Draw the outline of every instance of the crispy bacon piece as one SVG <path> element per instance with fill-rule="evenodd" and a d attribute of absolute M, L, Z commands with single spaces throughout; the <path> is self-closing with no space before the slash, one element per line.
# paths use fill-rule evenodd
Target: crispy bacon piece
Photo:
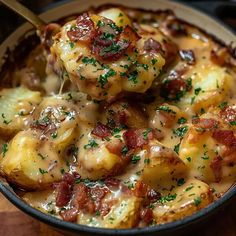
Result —
<path fill-rule="evenodd" d="M 125 146 L 123 142 L 122 142 L 119 139 L 115 140 L 109 141 L 106 145 L 107 150 L 108 149 L 110 153 L 116 154 L 118 156 L 122 156 L 122 150 L 124 147 Z"/>
<path fill-rule="evenodd" d="M 229 106 L 228 106 L 224 108 L 220 111 L 219 115 L 220 113 L 221 120 L 222 118 L 225 122 L 229 123 L 235 121 L 236 121 L 236 111 L 233 107 Z"/>
<path fill-rule="evenodd" d="M 73 208 L 66 210 L 61 211 L 60 214 L 60 215 L 64 221 L 71 222 L 75 222 L 77 218 L 77 215 L 79 211 L 76 207 L 73 207 Z"/>
<path fill-rule="evenodd" d="M 153 189 L 149 189 L 147 193 L 147 197 L 149 201 L 149 202 L 153 203 L 160 199 L 161 198 L 161 194 L 158 192 L 157 192 Z"/>
<path fill-rule="evenodd" d="M 57 189 L 58 193 L 56 197 L 56 206 L 61 207 L 65 206 L 70 200 L 72 192 L 71 194 L 71 191 L 70 186 L 67 182 L 63 181 L 61 182 L 57 185 Z"/>
<path fill-rule="evenodd" d="M 149 208 L 145 208 L 141 210 L 140 213 L 140 217 L 146 224 L 150 224 L 152 222 L 153 218 L 153 211 Z"/>
<path fill-rule="evenodd" d="M 106 178 L 104 182 L 105 182 L 105 183 L 108 187 L 109 188 L 118 188 L 120 185 L 121 181 L 117 179 L 113 178 Z"/>
<path fill-rule="evenodd" d="M 99 59 L 106 61 L 108 60 L 111 61 L 115 61 L 119 59 L 127 50 L 131 50 L 134 46 L 137 40 L 139 40 L 139 36 L 138 35 L 130 26 L 126 26 L 124 30 L 121 33 L 116 31 L 108 34 L 113 35 L 113 37 L 108 39 L 104 38 L 101 39 L 101 32 L 99 27 L 97 30 L 96 35 L 93 40 L 93 43 L 91 49 L 92 53 Z M 114 25 L 114 22 L 110 21 L 108 22 L 110 23 L 104 22 L 105 26 L 105 28 L 111 28 L 111 25 Z M 103 32 L 103 34 L 108 32 L 106 31 L 107 32 Z"/>
<path fill-rule="evenodd" d="M 144 198 L 145 197 L 147 196 L 148 190 L 148 185 L 147 185 L 141 181 L 138 181 L 135 186 L 134 193 L 135 196 Z"/>
<path fill-rule="evenodd" d="M 71 41 L 75 42 L 79 41 L 84 42 L 89 42 L 92 40 L 94 33 L 94 24 L 92 20 L 90 18 L 88 14 L 89 13 L 84 13 L 78 17 L 76 21 L 76 26 L 71 28 L 67 33 L 67 35 Z"/>
<path fill-rule="evenodd" d="M 212 135 L 212 136 L 217 142 L 235 150 L 236 148 L 236 137 L 234 136 L 234 132 L 231 130 L 215 130 Z"/>
<path fill-rule="evenodd" d="M 148 144 L 148 141 L 154 138 L 154 134 L 155 135 L 151 129 L 145 136 L 145 132 L 147 132 L 147 130 L 145 129 L 130 129 L 123 133 L 123 137 L 125 141 L 126 145 L 128 148 L 129 149 L 135 149 L 143 146 Z"/>
<path fill-rule="evenodd" d="M 178 51 L 178 47 L 175 43 L 165 40 L 163 40 L 162 46 L 164 53 L 164 57 L 166 61 L 166 65 L 170 65 L 168 64 L 170 63 L 176 58 Z"/>
<path fill-rule="evenodd" d="M 217 182 L 221 182 L 220 181 L 222 177 L 222 157 L 218 156 L 216 156 L 211 162 L 210 166 L 215 176 L 216 183 Z"/>
<path fill-rule="evenodd" d="M 179 54 L 181 59 L 187 62 L 187 64 L 192 65 L 194 65 L 196 62 L 195 54 L 194 54 L 193 50 L 179 50 Z"/>
<path fill-rule="evenodd" d="M 177 78 L 173 79 L 167 80 L 161 85 L 161 96 L 167 99 L 172 100 L 178 100 L 183 96 L 185 92 L 190 90 L 192 88 L 188 85 L 187 81 L 181 78 Z"/>
<path fill-rule="evenodd" d="M 100 122 L 99 121 L 96 125 L 96 126 L 92 131 L 91 133 L 96 136 L 102 139 L 106 138 L 111 135 L 111 132 L 108 126 L 105 125 Z"/>
<path fill-rule="evenodd" d="M 152 38 L 150 38 L 144 42 L 144 49 L 146 53 L 159 53 L 159 52 L 163 53 L 162 45 L 157 41 Z"/>
<path fill-rule="evenodd" d="M 199 131 L 207 131 L 211 130 L 216 129 L 218 125 L 218 121 L 212 118 L 196 118 L 195 120 L 194 118 L 192 122 L 195 124 L 196 129 Z"/>
<path fill-rule="evenodd" d="M 64 173 L 66 174 L 63 174 L 62 180 L 70 185 L 73 185 L 75 180 L 75 176 L 69 173 Z"/>

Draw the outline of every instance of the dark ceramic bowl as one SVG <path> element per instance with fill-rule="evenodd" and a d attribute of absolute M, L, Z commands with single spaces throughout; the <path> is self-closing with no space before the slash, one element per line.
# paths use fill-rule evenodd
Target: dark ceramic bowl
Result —
<path fill-rule="evenodd" d="M 226 192 L 223 197 L 198 212 L 197 213 L 178 221 L 146 228 L 122 229 L 108 229 L 92 227 L 66 222 L 63 221 L 34 209 L 19 198 L 5 180 L 0 179 L 0 190 L 3 195 L 16 206 L 23 211 L 33 217 L 65 233 L 72 235 L 153 235 L 170 235 L 178 231 L 185 232 L 192 230 L 201 223 L 206 222 L 216 211 L 225 206 L 236 196 L 236 186 L 233 187 Z M 178 17 L 201 28 L 203 26 L 205 31 L 213 35 L 220 40 L 228 44 L 232 43 L 232 46 L 236 46 L 236 36 L 226 27 L 217 21 L 194 9 L 178 3 L 164 0 L 130 0 L 125 2 L 125 6 L 141 8 L 149 10 L 166 9 L 172 9 Z M 50 22 L 66 16 L 74 14 L 87 9 L 92 6 L 98 6 L 106 3 L 119 4 L 124 4 L 123 0 L 101 0 L 97 1 L 89 0 L 79 0 L 60 5 L 40 15 L 44 20 Z M 5 60 L 4 56 L 6 53 L 8 48 L 13 49 L 19 42 L 21 38 L 32 34 L 32 27 L 27 23 L 19 28 L 4 41 L 0 47 L 0 51 L 1 65 L 3 65 Z"/>

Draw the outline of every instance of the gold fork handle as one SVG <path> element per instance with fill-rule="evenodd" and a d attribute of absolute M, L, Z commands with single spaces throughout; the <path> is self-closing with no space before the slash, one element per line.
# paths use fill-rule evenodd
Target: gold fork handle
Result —
<path fill-rule="evenodd" d="M 34 13 L 24 6 L 15 0 L 0 0 L 3 4 L 18 14 L 24 18 L 39 30 L 41 31 L 44 27 L 46 24 L 43 20 Z"/>

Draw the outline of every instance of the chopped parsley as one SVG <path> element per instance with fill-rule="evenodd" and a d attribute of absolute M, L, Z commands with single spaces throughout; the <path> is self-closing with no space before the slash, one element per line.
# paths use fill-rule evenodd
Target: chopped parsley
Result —
<path fill-rule="evenodd" d="M 158 111 L 164 111 L 169 113 L 176 114 L 176 112 L 171 109 L 167 106 L 163 106 L 165 105 L 161 106 L 155 109 Z"/>
<path fill-rule="evenodd" d="M 169 194 L 166 196 L 161 197 L 158 201 L 162 204 L 163 204 L 170 201 L 175 200 L 177 196 L 176 192 L 175 194 Z"/>
<path fill-rule="evenodd" d="M 105 40 L 110 40 L 114 39 L 115 35 L 113 34 L 111 34 L 107 32 L 103 32 L 103 33 L 100 37 L 100 39 Z"/>
<path fill-rule="evenodd" d="M 57 138 L 57 132 L 55 132 L 51 134 L 51 136 L 53 139 Z"/>
<path fill-rule="evenodd" d="M 179 123 L 177 124 L 185 124 L 187 121 L 188 120 L 183 117 L 182 117 L 180 118 L 179 118 L 177 122 Z"/>
<path fill-rule="evenodd" d="M 151 60 L 152 65 L 155 65 L 157 63 L 157 59 L 154 58 L 152 59 Z"/>
<path fill-rule="evenodd" d="M 106 25 L 105 24 L 103 21 L 99 20 L 97 23 L 97 24 L 98 27 L 102 27 Z"/>
<path fill-rule="evenodd" d="M 128 152 L 128 147 L 126 146 L 124 146 L 121 150 L 122 155 L 126 155 Z"/>
<path fill-rule="evenodd" d="M 198 197 L 194 199 L 194 203 L 196 207 L 197 206 L 201 204 L 202 200 L 200 197 Z"/>
<path fill-rule="evenodd" d="M 148 139 L 148 135 L 152 130 L 153 129 L 149 128 L 147 129 L 142 133 L 143 135 L 143 139 L 146 140 Z"/>
<path fill-rule="evenodd" d="M 73 42 L 69 42 L 70 48 L 73 49 L 75 45 Z"/>
<path fill-rule="evenodd" d="M 150 159 L 148 158 L 146 159 L 144 159 L 144 163 L 147 164 L 151 163 L 150 162 Z"/>
<path fill-rule="evenodd" d="M 133 155 L 131 159 L 132 164 L 136 164 L 139 160 L 140 162 L 141 157 L 138 155 Z"/>
<path fill-rule="evenodd" d="M 174 150 L 178 155 L 179 153 L 179 151 L 180 143 L 174 146 Z"/>
<path fill-rule="evenodd" d="M 196 88 L 194 91 L 195 95 L 198 95 L 202 89 L 199 87 L 200 88 Z"/>
<path fill-rule="evenodd" d="M 222 111 L 228 104 L 228 102 L 223 102 L 218 106 Z"/>
<path fill-rule="evenodd" d="M 49 172 L 45 170 L 44 170 L 40 168 L 39 167 L 39 172 L 43 175 L 44 174 Z"/>
<path fill-rule="evenodd" d="M 138 71 L 136 70 L 132 71 L 128 76 L 128 81 L 131 81 L 135 84 L 137 84 L 138 80 L 137 82 Z"/>
<path fill-rule="evenodd" d="M 100 75 L 98 82 L 99 82 L 102 88 L 104 88 L 104 87 L 108 81 L 108 78 L 116 75 L 116 73 L 113 69 L 109 69 L 107 73 L 103 75 Z"/>
<path fill-rule="evenodd" d="M 46 156 L 44 156 L 40 153 L 38 153 L 38 155 L 42 160 L 46 159 Z"/>
<path fill-rule="evenodd" d="M 236 121 L 232 121 L 228 123 L 232 126 L 235 126 L 236 125 Z"/>
<path fill-rule="evenodd" d="M 65 171 L 62 167 L 60 170 L 61 174 L 64 174 L 65 172 Z"/>
<path fill-rule="evenodd" d="M 101 50 L 99 54 L 101 55 L 99 56 L 103 56 L 108 53 L 112 53 L 116 54 L 117 53 L 121 50 L 121 46 L 118 44 L 114 42 L 111 44 L 111 45 Z"/>
<path fill-rule="evenodd" d="M 184 127 L 180 127 L 176 129 L 173 131 L 176 136 L 177 134 L 177 136 L 182 138 L 188 130 L 188 126 L 182 126 Z"/>
<path fill-rule="evenodd" d="M 186 188 L 185 191 L 189 191 L 195 186 L 190 186 Z"/>
<path fill-rule="evenodd" d="M 184 178 L 180 178 L 179 180 L 178 178 L 177 184 L 178 186 L 182 186 L 185 182 Z"/>
<path fill-rule="evenodd" d="M 6 153 L 8 150 L 8 145 L 9 144 L 5 143 L 3 144 L 2 145 L 2 154 L 4 158 L 6 154 Z"/>
<path fill-rule="evenodd" d="M 98 145 L 95 140 L 91 139 L 92 140 L 89 140 L 88 144 L 84 145 L 84 149 L 88 149 L 96 147 L 98 147 Z"/>
<path fill-rule="evenodd" d="M 92 58 L 87 57 L 83 57 L 82 60 L 83 63 L 86 64 L 92 64 L 94 66 L 98 65 L 97 64 L 96 65 L 97 61 L 96 59 L 91 57 Z"/>
<path fill-rule="evenodd" d="M 11 120 L 6 120 L 5 114 L 3 112 L 2 114 L 2 115 L 3 120 L 4 118 L 3 123 L 7 125 L 11 123 L 13 121 Z"/>
<path fill-rule="evenodd" d="M 186 160 L 189 162 L 191 162 L 191 157 L 187 157 Z"/>

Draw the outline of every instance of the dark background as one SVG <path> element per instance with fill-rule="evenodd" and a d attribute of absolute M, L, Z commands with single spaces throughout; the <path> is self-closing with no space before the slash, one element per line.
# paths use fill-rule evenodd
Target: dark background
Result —
<path fill-rule="evenodd" d="M 186 4 L 191 5 L 199 9 L 205 11 L 209 15 L 211 15 L 223 21 L 236 31 L 236 0 L 215 1 L 195 0 L 176 0 L 179 2 L 183 2 Z M 20 17 L 11 11 L 0 3 L 0 43 L 18 26 L 25 21 Z M 36 13 L 39 13 L 53 6 L 53 4 L 59 4 L 67 1 L 65 0 L 21 0 L 19 1 L 32 10 Z"/>

